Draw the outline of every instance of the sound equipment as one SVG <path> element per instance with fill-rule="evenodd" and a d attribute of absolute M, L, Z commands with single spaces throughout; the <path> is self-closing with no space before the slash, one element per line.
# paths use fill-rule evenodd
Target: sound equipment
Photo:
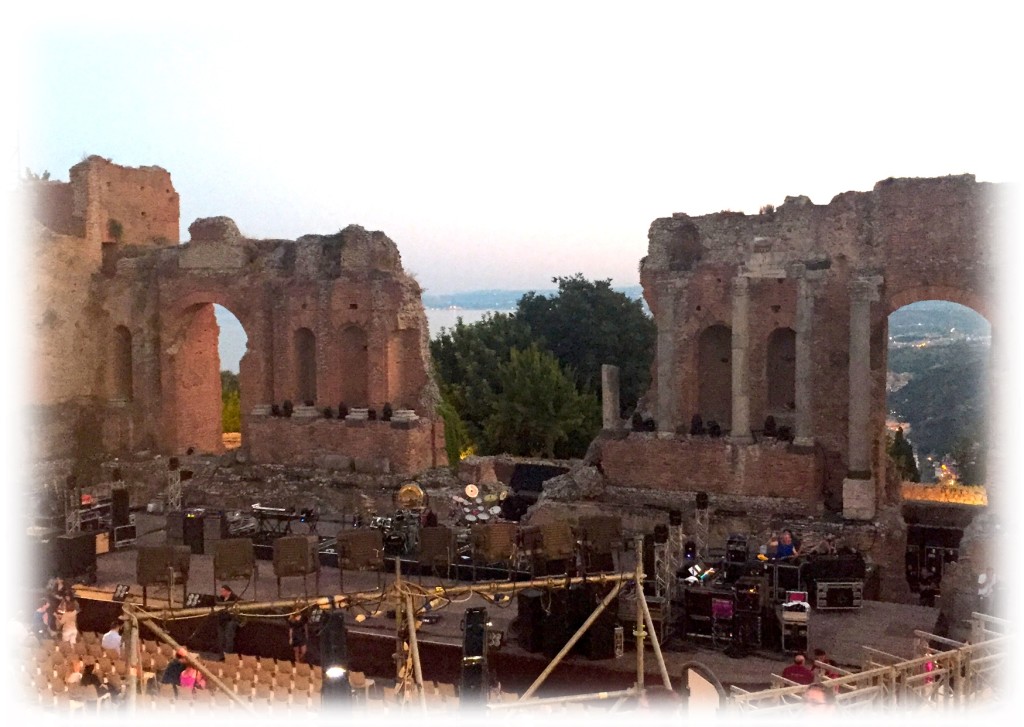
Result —
<path fill-rule="evenodd" d="M 576 629 L 572 628 L 572 616 L 570 612 L 569 592 L 565 589 L 554 589 L 547 592 L 548 602 L 548 608 L 541 622 L 541 633 L 542 651 L 547 658 L 551 659 L 562 649 Z"/>
<path fill-rule="evenodd" d="M 455 539 L 454 533 L 449 527 L 440 525 L 425 527 L 420 530 L 419 546 L 420 550 L 419 563 L 430 567 L 443 566 L 447 568 L 456 554 Z"/>
<path fill-rule="evenodd" d="M 187 546 L 175 545 L 165 545 L 163 546 L 142 546 L 138 548 L 137 557 L 137 582 L 145 588 L 151 585 L 168 585 L 170 579 L 175 583 L 187 583 L 192 552 Z"/>
<path fill-rule="evenodd" d="M 668 540 L 668 526 L 663 524 L 659 524 L 655 526 L 653 536 L 655 544 L 665 544 Z"/>
<path fill-rule="evenodd" d="M 248 538 L 231 538 L 213 542 L 214 549 L 213 559 L 214 581 L 238 580 L 251 578 L 255 570 L 255 558 L 252 540 Z"/>
<path fill-rule="evenodd" d="M 317 536 L 299 535 L 287 535 L 276 539 L 273 543 L 273 568 L 276 577 L 305 576 L 319 571 L 318 540 Z"/>
<path fill-rule="evenodd" d="M 541 589 L 529 588 L 518 592 L 517 603 L 519 642 L 521 648 L 530 653 L 539 653 L 543 647 L 543 638 L 542 627 L 545 616 L 543 599 L 545 595 Z"/>
<path fill-rule="evenodd" d="M 595 515 L 580 518 L 578 528 L 580 537 L 590 554 L 606 554 L 622 547 L 621 518 L 617 516 L 605 515 Z"/>
<path fill-rule="evenodd" d="M 549 560 L 557 560 L 569 558 L 574 555 L 575 545 L 571 528 L 567 522 L 563 521 L 545 523 L 540 526 L 542 535 L 544 555 Z"/>
<path fill-rule="evenodd" d="M 204 547 L 208 548 L 212 545 L 214 541 L 225 539 L 230 537 L 229 526 L 228 520 L 222 512 L 218 511 L 207 511 L 203 518 L 203 535 Z"/>
<path fill-rule="evenodd" d="M 489 685 L 487 665 L 487 636 L 488 618 L 487 609 L 482 607 L 473 607 L 466 610 L 464 620 L 463 653 L 460 683 L 460 704 L 467 705 L 486 701 Z"/>
<path fill-rule="evenodd" d="M 679 510 L 669 510 L 669 524 L 672 526 L 682 526 L 682 512 Z"/>
<path fill-rule="evenodd" d="M 581 639 L 579 645 L 588 660 L 600 660 L 615 658 L 615 630 L 617 625 L 618 601 L 617 596 L 595 620 Z M 573 631 L 579 628 L 603 600 L 613 586 L 609 584 L 597 584 L 589 583 L 580 589 L 580 593 L 577 597 L 580 607 L 574 620 Z"/>
<path fill-rule="evenodd" d="M 643 534 L 643 541 L 642 557 L 644 574 L 647 579 L 655 578 L 655 568 L 654 545 L 655 543 L 654 536 L 650 534 Z"/>
<path fill-rule="evenodd" d="M 737 612 L 760 614 L 766 604 L 767 588 L 766 578 L 760 577 L 743 576 L 738 579 L 735 585 L 736 601 Z"/>
<path fill-rule="evenodd" d="M 184 543 L 184 512 L 180 511 L 168 511 L 166 514 L 166 523 L 165 527 L 166 533 L 166 542 L 170 545 L 179 545 Z"/>
<path fill-rule="evenodd" d="M 135 544 L 137 539 L 137 530 L 135 524 L 130 524 L 114 528 L 113 533 L 113 546 L 115 550 L 131 546 Z"/>
<path fill-rule="evenodd" d="M 112 601 L 114 602 L 123 603 L 126 599 L 130 591 L 130 585 L 126 584 L 117 584 L 112 595 Z"/>
<path fill-rule="evenodd" d="M 863 581 L 850 581 L 846 582 L 818 582 L 816 589 L 816 599 L 815 608 L 822 610 L 856 609 L 862 607 L 863 597 Z"/>
<path fill-rule="evenodd" d="M 217 599 L 215 595 L 192 592 L 187 594 L 184 600 L 184 608 L 208 607 L 211 608 L 216 605 Z"/>
<path fill-rule="evenodd" d="M 748 540 L 746 535 L 732 534 L 728 536 L 726 547 L 726 561 L 729 563 L 745 563 L 748 556 Z"/>
<path fill-rule="evenodd" d="M 95 579 L 96 567 L 96 532 L 76 532 L 62 534 L 56 538 L 56 574 L 62 578 L 69 579 L 83 577 L 90 581 Z"/>
<path fill-rule="evenodd" d="M 112 507 L 112 528 L 130 525 L 130 505 L 128 489 L 121 487 L 111 489 Z"/>
<path fill-rule="evenodd" d="M 342 530 L 337 537 L 337 543 L 339 562 L 339 567 L 350 569 L 365 570 L 379 570 L 383 565 L 383 539 L 382 532 L 376 528 L 359 528 L 352 530 Z"/>
<path fill-rule="evenodd" d="M 204 554 L 204 526 L 205 514 L 200 511 L 190 511 L 185 511 L 182 523 L 183 539 L 183 543 L 188 546 L 193 554 Z"/>

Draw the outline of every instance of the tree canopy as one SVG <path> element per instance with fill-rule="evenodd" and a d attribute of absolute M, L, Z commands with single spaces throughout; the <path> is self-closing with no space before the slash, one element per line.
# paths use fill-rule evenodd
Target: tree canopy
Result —
<path fill-rule="evenodd" d="M 888 436 L 888 442 L 887 451 L 900 476 L 901 480 L 909 482 L 920 482 L 920 476 L 912 446 L 904 435 L 903 428 L 899 427 L 895 433 Z"/>
<path fill-rule="evenodd" d="M 476 451 L 486 454 L 505 452 L 516 454 L 567 457 L 582 456 L 600 426 L 601 364 L 609 363 L 620 367 L 620 399 L 623 415 L 632 410 L 648 385 L 656 328 L 639 303 L 611 289 L 609 280 L 591 282 L 578 275 L 553 279 L 560 287 L 557 295 L 525 294 L 513 314 L 494 313 L 471 325 L 459 321 L 431 341 L 431 353 L 443 398 L 466 428 L 457 435 L 467 437 Z"/>

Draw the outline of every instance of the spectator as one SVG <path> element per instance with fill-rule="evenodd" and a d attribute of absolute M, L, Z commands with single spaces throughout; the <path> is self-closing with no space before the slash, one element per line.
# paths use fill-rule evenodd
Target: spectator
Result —
<path fill-rule="evenodd" d="M 77 658 L 71 661 L 71 671 L 65 676 L 65 683 L 69 686 L 77 685 L 81 683 L 84 675 L 84 663 L 81 659 Z"/>
<path fill-rule="evenodd" d="M 181 647 L 176 653 L 174 660 L 170 661 L 164 670 L 161 676 L 160 683 L 172 685 L 175 697 L 178 695 L 178 688 L 181 683 L 181 677 L 188 665 L 187 661 L 186 650 Z"/>
<path fill-rule="evenodd" d="M 206 688 L 206 680 L 204 675 L 194 665 L 189 664 L 180 675 L 180 686 L 184 689 L 193 690 Z"/>
<path fill-rule="evenodd" d="M 825 650 L 818 648 L 813 651 L 815 663 L 811 667 L 812 672 L 816 674 L 820 674 L 819 679 L 834 679 L 840 676 L 839 672 L 831 669 L 819 667 L 818 662 L 830 665 L 835 666 L 834 661 L 829 658 Z"/>
<path fill-rule="evenodd" d="M 102 697 L 109 694 L 113 698 L 112 688 L 95 672 L 96 666 L 94 663 L 85 665 L 83 669 L 80 684 L 82 687 L 93 686 L 96 688 L 98 696 Z"/>
<path fill-rule="evenodd" d="M 111 624 L 109 629 L 103 636 L 101 640 L 101 647 L 107 654 L 110 658 L 121 658 L 122 638 L 119 629 L 120 623 L 116 621 Z"/>
<path fill-rule="evenodd" d="M 816 712 L 835 711 L 836 705 L 835 694 L 831 690 L 825 689 L 821 684 L 811 684 L 805 692 L 803 696 L 805 707 L 813 710 Z"/>
<path fill-rule="evenodd" d="M 39 608 L 34 611 L 32 619 L 32 631 L 41 643 L 44 639 L 49 639 L 54 636 L 54 632 L 51 626 L 51 621 L 50 604 L 49 600 L 43 600 Z"/>
<path fill-rule="evenodd" d="M 76 599 L 69 593 L 63 599 L 58 615 L 57 620 L 61 633 L 61 639 L 74 645 L 76 643 L 78 635 L 77 621 L 78 613 L 78 604 Z"/>
<path fill-rule="evenodd" d="M 239 623 L 237 618 L 230 610 L 226 609 L 218 613 L 218 628 L 221 650 L 222 654 L 235 653 L 235 639 Z M 229 604 L 239 601 L 238 597 L 228 585 L 222 584 L 217 600 L 218 604 Z"/>
<path fill-rule="evenodd" d="M 936 596 L 939 594 L 939 578 L 934 568 L 928 567 L 922 573 L 919 583 L 919 605 L 929 607 L 935 607 Z"/>
<path fill-rule="evenodd" d="M 775 559 L 785 559 L 794 558 L 799 555 L 798 545 L 794 541 L 792 530 L 784 529 L 780 535 L 776 549 Z"/>
<path fill-rule="evenodd" d="M 804 654 L 799 653 L 794 656 L 794 663 L 785 668 L 782 673 L 782 677 L 788 680 L 796 683 L 805 685 L 813 683 L 815 678 L 814 672 L 807 668 L 805 664 L 806 658 Z"/>
<path fill-rule="evenodd" d="M 305 610 L 289 614 L 288 621 L 289 643 L 293 650 L 293 654 L 295 663 L 299 663 L 303 662 L 306 653 L 308 640 L 308 620 Z"/>

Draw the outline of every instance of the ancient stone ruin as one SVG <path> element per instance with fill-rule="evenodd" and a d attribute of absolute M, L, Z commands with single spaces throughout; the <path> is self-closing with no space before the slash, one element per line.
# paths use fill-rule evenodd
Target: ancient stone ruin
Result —
<path fill-rule="evenodd" d="M 249 341 L 240 365 L 243 452 L 251 461 L 313 465 L 327 457 L 365 472 L 414 473 L 444 462 L 443 426 L 435 411 L 438 395 L 429 373 L 428 330 L 418 283 L 403 270 L 397 246 L 387 236 L 352 225 L 333 235 L 307 235 L 293 241 L 247 239 L 229 217 L 195 220 L 186 243 L 178 243 L 179 201 L 168 172 L 158 167 L 126 168 L 94 155 L 70 169 L 70 182 L 40 181 L 26 185 L 31 213 L 27 233 L 37 277 L 33 303 L 34 319 L 36 432 L 42 458 L 154 451 L 172 454 L 222 452 L 218 330 L 213 304 L 223 305 L 240 320 Z M 294 410 L 291 416 L 274 416 L 286 408 Z M 384 421 L 385 407 L 394 413 Z"/>

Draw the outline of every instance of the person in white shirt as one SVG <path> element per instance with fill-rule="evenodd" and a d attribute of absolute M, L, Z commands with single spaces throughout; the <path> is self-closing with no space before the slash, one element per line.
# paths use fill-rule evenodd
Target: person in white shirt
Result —
<path fill-rule="evenodd" d="M 989 566 L 983 574 L 979 575 L 978 582 L 979 611 L 982 613 L 991 614 L 993 599 L 998 581 L 993 567 Z"/>
<path fill-rule="evenodd" d="M 107 632 L 105 632 L 101 640 L 101 647 L 106 651 L 113 652 L 113 655 L 119 658 L 121 653 L 122 642 L 122 638 L 119 632 L 119 622 L 115 621 Z"/>

